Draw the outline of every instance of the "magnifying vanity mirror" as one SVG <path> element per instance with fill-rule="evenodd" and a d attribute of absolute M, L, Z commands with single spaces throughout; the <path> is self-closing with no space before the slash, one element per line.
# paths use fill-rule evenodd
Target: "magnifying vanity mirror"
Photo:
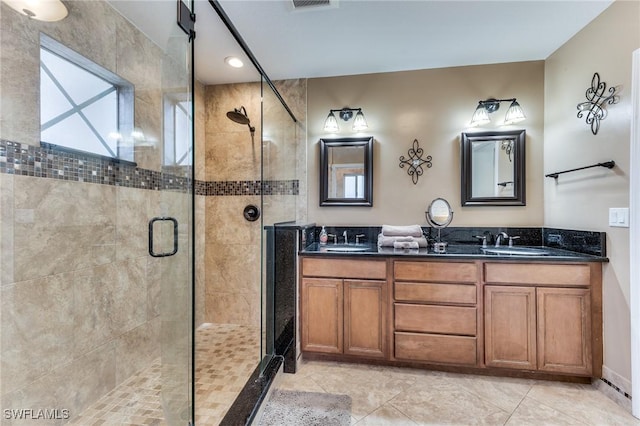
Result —
<path fill-rule="evenodd" d="M 437 229 L 437 240 L 433 246 L 434 251 L 438 253 L 443 253 L 446 251 L 447 243 L 441 241 L 440 233 L 442 229 L 447 227 L 451 222 L 453 218 L 453 212 L 448 201 L 442 198 L 436 198 L 429 205 L 425 213 L 426 220 L 431 226 Z"/>
<path fill-rule="evenodd" d="M 357 137 L 355 138 L 320 139 L 320 206 L 372 206 L 372 186 L 373 182 L 372 159 L 373 137 Z"/>
<path fill-rule="evenodd" d="M 461 174 L 461 196 L 462 206 L 497 206 L 501 205 L 520 206 L 526 205 L 525 196 L 525 130 L 515 130 L 513 131 L 498 131 L 471 133 L 462 133 L 461 142 L 462 165 Z"/>

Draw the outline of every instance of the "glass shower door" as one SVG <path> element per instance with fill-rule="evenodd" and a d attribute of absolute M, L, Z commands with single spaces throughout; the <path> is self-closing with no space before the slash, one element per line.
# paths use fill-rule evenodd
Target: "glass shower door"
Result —
<path fill-rule="evenodd" d="M 279 225 L 296 221 L 298 194 L 297 165 L 298 158 L 297 141 L 297 124 L 264 78 L 262 84 L 262 153 L 261 170 L 262 192 L 261 203 L 262 217 L 262 250 L 261 254 L 262 270 L 261 277 L 262 311 L 261 371 L 265 370 L 269 362 L 281 346 L 295 311 L 295 304 L 289 302 L 291 292 L 278 282 L 282 279 L 278 272 L 276 262 L 281 254 L 282 247 L 277 247 L 281 239 Z M 279 266 L 289 265 L 285 259 L 279 259 Z"/>
<path fill-rule="evenodd" d="M 176 25 L 175 7 L 174 2 L 169 2 L 173 13 L 167 13 L 165 25 L 171 30 L 166 42 L 161 67 L 162 119 L 162 149 L 161 170 L 156 210 L 155 223 L 150 225 L 150 232 L 159 231 L 158 239 L 150 242 L 150 266 L 157 269 L 160 293 L 160 310 L 161 400 L 167 425 L 185 425 L 193 423 L 193 365 L 192 361 L 193 341 L 193 143 L 193 54 L 191 38 Z M 182 5 L 182 15 L 189 15 L 192 2 L 188 1 Z M 160 257 L 154 257 L 151 252 L 156 250 L 156 246 Z"/>
<path fill-rule="evenodd" d="M 136 56 L 132 63 L 138 83 L 135 88 L 135 123 L 131 137 L 134 155 L 139 171 L 150 184 L 147 211 L 148 249 L 146 267 L 149 292 L 147 296 L 148 314 L 154 317 L 154 352 L 160 356 L 157 369 L 161 407 L 166 425 L 184 425 L 193 424 L 193 367 L 192 362 L 193 336 L 193 121 L 193 54 L 191 37 L 175 22 L 187 22 L 193 5 L 191 1 L 183 1 L 179 8 L 182 18 L 176 16 L 176 1 L 155 0 L 146 2 L 122 1 L 111 3 L 133 24 L 154 39 L 142 41 L 142 35 L 126 41 L 133 43 L 131 54 Z M 150 9 L 154 9 L 154 19 L 151 23 L 147 15 Z"/>

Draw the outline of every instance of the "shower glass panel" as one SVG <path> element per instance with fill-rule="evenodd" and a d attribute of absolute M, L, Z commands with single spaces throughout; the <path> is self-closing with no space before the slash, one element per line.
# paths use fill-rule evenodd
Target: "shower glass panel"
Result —
<path fill-rule="evenodd" d="M 297 125 L 269 85 L 263 78 L 262 125 L 262 152 L 261 175 L 263 192 L 261 197 L 262 211 L 262 250 L 261 254 L 262 330 L 261 353 L 262 359 L 261 368 L 264 370 L 275 353 L 275 346 L 284 329 L 287 325 L 286 313 L 279 312 L 290 308 L 289 304 L 280 303 L 277 298 L 279 290 L 274 262 L 277 258 L 275 229 L 274 225 L 296 221 L 298 188 L 297 173 Z"/>
<path fill-rule="evenodd" d="M 44 424 L 152 424 L 187 425 L 192 421 L 192 146 L 192 54 L 188 36 L 177 27 L 175 1 L 103 1 L 64 1 L 69 15 L 57 22 L 41 22 L 23 15 L 0 2 L 0 112 L 0 406 L 4 424 L 23 424 L 18 418 Z M 90 83 L 91 94 L 80 91 L 80 79 L 52 69 L 55 65 L 41 59 L 41 49 L 55 46 L 56 53 L 113 85 L 97 93 L 96 83 Z M 119 98 L 110 120 L 94 121 L 108 104 L 94 101 L 101 95 Z M 57 137 L 72 135 L 68 148 L 60 148 L 45 130 L 55 128 Z M 90 138 L 94 146 L 110 146 L 97 155 L 84 148 Z M 74 131 L 62 130 L 66 120 L 73 121 Z M 165 30 L 145 32 L 145 25 Z M 153 22 L 148 22 L 149 10 L 154 10 Z M 157 34 L 152 41 L 144 34 Z"/>

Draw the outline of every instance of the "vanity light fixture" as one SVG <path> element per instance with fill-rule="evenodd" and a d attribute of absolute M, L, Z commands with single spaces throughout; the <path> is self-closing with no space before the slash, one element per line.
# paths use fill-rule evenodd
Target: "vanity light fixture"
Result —
<path fill-rule="evenodd" d="M 490 98 L 483 101 L 479 101 L 478 105 L 473 115 L 470 126 L 473 127 L 490 123 L 489 113 L 490 114 L 498 110 L 501 102 L 511 102 L 511 104 L 506 112 L 503 124 L 506 125 L 514 124 L 522 121 L 526 119 L 526 117 L 521 107 L 515 98 L 503 99 L 498 99 Z"/>
<path fill-rule="evenodd" d="M 331 109 L 329 114 L 326 119 L 324 125 L 324 131 L 331 133 L 337 133 L 339 130 L 339 126 L 334 112 L 338 112 L 341 119 L 348 122 L 353 116 L 355 111 L 356 113 L 352 128 L 356 132 L 362 131 L 369 128 L 361 108 L 352 108 L 346 107 L 341 109 Z"/>
<path fill-rule="evenodd" d="M 59 0 L 2 0 L 10 7 L 22 14 L 34 19 L 42 21 L 51 22 L 59 21 L 63 19 L 68 15 L 68 11 L 65 5 Z"/>

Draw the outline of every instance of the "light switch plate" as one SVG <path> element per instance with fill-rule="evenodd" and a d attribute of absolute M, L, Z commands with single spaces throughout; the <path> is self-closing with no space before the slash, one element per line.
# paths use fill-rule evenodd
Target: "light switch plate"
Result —
<path fill-rule="evenodd" d="M 614 227 L 629 227 L 629 208 L 609 208 L 609 226 Z"/>

